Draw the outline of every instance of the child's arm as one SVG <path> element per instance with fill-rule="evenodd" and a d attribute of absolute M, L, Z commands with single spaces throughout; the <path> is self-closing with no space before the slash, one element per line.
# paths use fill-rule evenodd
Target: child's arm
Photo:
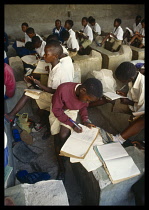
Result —
<path fill-rule="evenodd" d="M 87 106 L 85 106 L 81 109 L 79 111 L 80 115 L 84 125 L 90 128 L 93 127 L 97 127 L 93 124 L 92 123 L 89 119 L 88 116 L 88 111 L 87 110 L 88 104 L 85 105 Z"/>
<path fill-rule="evenodd" d="M 50 93 L 53 94 L 55 93 L 56 89 L 52 89 L 51 87 L 47 87 L 41 84 L 39 80 L 34 79 L 33 76 L 28 76 L 28 78 L 36 84 L 42 89 L 45 91 Z"/>
<path fill-rule="evenodd" d="M 73 48 L 68 48 L 68 50 L 73 52 L 77 52 L 77 49 L 76 48 L 72 49 Z"/>

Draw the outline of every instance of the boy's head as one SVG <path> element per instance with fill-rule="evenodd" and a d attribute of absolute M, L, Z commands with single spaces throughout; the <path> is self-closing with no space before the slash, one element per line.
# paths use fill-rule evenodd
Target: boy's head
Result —
<path fill-rule="evenodd" d="M 68 40 L 70 36 L 69 32 L 65 30 L 66 31 L 62 31 L 61 36 L 61 38 L 65 41 L 67 41 Z"/>
<path fill-rule="evenodd" d="M 73 21 L 71 20 L 66 20 L 65 23 L 64 27 L 68 30 L 70 30 L 73 26 Z"/>
<path fill-rule="evenodd" d="M 45 50 L 44 59 L 46 63 L 50 63 L 54 62 L 54 61 L 59 59 L 59 58 L 62 54 L 63 53 L 63 49 L 61 45 L 60 46 L 60 42 L 55 40 L 52 40 L 48 42 L 45 47 L 44 52 Z"/>
<path fill-rule="evenodd" d="M 58 36 L 56 34 L 52 34 L 48 36 L 46 40 L 46 44 L 48 44 L 49 41 L 54 40 L 58 41 Z"/>
<path fill-rule="evenodd" d="M 141 22 L 142 28 L 145 28 L 145 20 L 144 18 Z"/>
<path fill-rule="evenodd" d="M 141 22 L 141 18 L 143 18 L 139 15 L 137 15 L 135 20 L 137 25 Z"/>
<path fill-rule="evenodd" d="M 93 19 L 94 19 L 91 15 L 88 19 L 89 24 L 92 18 Z"/>
<path fill-rule="evenodd" d="M 21 27 L 23 32 L 27 32 L 26 31 L 28 28 L 29 27 L 27 23 L 25 22 L 23 23 L 22 23 Z"/>
<path fill-rule="evenodd" d="M 32 43 L 34 48 L 39 48 L 41 46 L 42 42 L 40 38 L 38 37 L 40 36 L 34 36 L 32 39 Z"/>
<path fill-rule="evenodd" d="M 31 39 L 34 35 L 35 37 L 35 32 L 33 28 L 29 27 L 26 31 L 27 34 Z"/>
<path fill-rule="evenodd" d="M 83 17 L 82 20 L 82 26 L 86 27 L 85 26 L 88 24 L 88 18 L 87 17 Z"/>
<path fill-rule="evenodd" d="M 87 103 L 91 102 L 96 101 L 102 97 L 103 91 L 102 83 L 98 79 L 94 78 L 90 78 L 88 79 L 81 85 L 80 90 L 79 97 L 78 97 L 80 101 Z"/>
<path fill-rule="evenodd" d="M 90 21 L 90 23 L 93 27 L 95 24 L 95 19 L 93 17 Z"/>
<path fill-rule="evenodd" d="M 55 26 L 57 29 L 58 30 L 59 30 L 61 26 L 61 22 L 58 18 L 55 22 Z"/>
<path fill-rule="evenodd" d="M 25 48 L 29 49 L 27 50 L 33 51 L 34 50 L 33 43 L 29 41 L 30 42 L 26 42 L 25 44 Z"/>
<path fill-rule="evenodd" d="M 122 22 L 121 19 L 117 18 L 114 20 L 114 27 L 118 27 L 121 23 Z"/>
<path fill-rule="evenodd" d="M 137 73 L 137 69 L 136 69 L 135 65 L 129 62 L 124 62 L 120 64 L 117 68 L 115 72 L 115 75 L 117 79 L 123 83 L 127 83 L 126 84 L 134 79 Z"/>

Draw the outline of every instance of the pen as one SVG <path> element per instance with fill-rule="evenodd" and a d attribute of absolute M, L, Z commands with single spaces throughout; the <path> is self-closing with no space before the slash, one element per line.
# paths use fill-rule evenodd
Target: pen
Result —
<path fill-rule="evenodd" d="M 121 86 L 123 87 L 118 90 L 122 90 L 126 85 L 123 85 L 125 86 Z"/>
<path fill-rule="evenodd" d="M 78 129 L 82 130 L 82 128 L 75 122 L 71 119 L 69 119 L 71 123 L 72 122 Z"/>

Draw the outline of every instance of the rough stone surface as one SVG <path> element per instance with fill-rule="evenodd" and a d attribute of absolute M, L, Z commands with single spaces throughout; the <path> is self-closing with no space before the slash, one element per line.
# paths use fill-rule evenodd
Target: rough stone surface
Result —
<path fill-rule="evenodd" d="M 132 46 L 130 46 L 132 50 L 132 60 L 144 60 L 145 58 L 145 49 L 144 48 L 140 48 L 142 49 Z"/>
<path fill-rule="evenodd" d="M 73 30 L 78 30 L 82 29 L 81 19 L 85 16 L 87 17 L 92 16 L 94 17 L 101 27 L 102 31 L 109 32 L 113 31 L 113 23 L 115 18 L 121 18 L 122 22 L 121 26 L 125 31 L 125 27 L 130 27 L 131 29 L 135 19 L 136 15 L 140 15 L 144 18 L 144 4 L 84 4 L 68 4 L 24 4 L 23 6 L 20 4 L 4 4 L 4 20 L 5 20 L 4 24 L 5 32 L 10 36 L 15 39 L 24 37 L 24 33 L 21 30 L 21 24 L 26 21 L 29 25 L 29 26 L 34 28 L 36 33 L 40 35 L 45 35 L 50 34 L 55 26 L 55 20 L 60 19 L 63 26 L 66 19 L 72 19 L 74 22 Z M 68 15 L 68 11 L 70 11 L 70 18 Z"/>
<path fill-rule="evenodd" d="M 81 70 L 81 82 L 84 82 L 86 79 L 87 75 L 91 70 L 95 70 L 97 71 L 101 69 L 102 62 L 102 58 L 100 53 L 94 50 L 92 50 L 90 54 L 91 55 L 78 55 L 77 53 L 77 55 L 73 57 L 74 63 L 78 64 Z"/>
<path fill-rule="evenodd" d="M 18 56 L 14 57 L 10 57 L 9 60 L 9 64 L 12 68 L 14 70 L 14 74 L 16 82 L 19 81 L 24 81 L 24 68 L 23 63 L 20 57 Z"/>

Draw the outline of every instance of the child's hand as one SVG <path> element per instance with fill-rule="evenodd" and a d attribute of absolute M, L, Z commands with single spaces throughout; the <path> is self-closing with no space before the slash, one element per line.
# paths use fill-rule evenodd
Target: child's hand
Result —
<path fill-rule="evenodd" d="M 97 127 L 93 124 L 88 122 L 84 122 L 84 125 L 88 127 L 88 128 Z"/>
<path fill-rule="evenodd" d="M 79 133 L 83 132 L 82 131 L 82 127 L 79 126 L 81 129 L 80 129 L 75 126 L 74 125 L 73 129 L 75 132 Z"/>
<path fill-rule="evenodd" d="M 41 84 L 39 80 L 34 79 L 33 76 L 28 76 L 28 78 L 36 84 L 39 85 Z"/>
<path fill-rule="evenodd" d="M 49 66 L 45 66 L 45 71 L 49 72 Z"/>
<path fill-rule="evenodd" d="M 134 102 L 130 100 L 127 98 L 120 98 L 120 100 L 122 104 L 131 105 L 133 106 Z"/>
<path fill-rule="evenodd" d="M 128 93 L 120 91 L 116 90 L 116 92 L 118 95 L 125 96 L 126 98 L 127 94 Z"/>

